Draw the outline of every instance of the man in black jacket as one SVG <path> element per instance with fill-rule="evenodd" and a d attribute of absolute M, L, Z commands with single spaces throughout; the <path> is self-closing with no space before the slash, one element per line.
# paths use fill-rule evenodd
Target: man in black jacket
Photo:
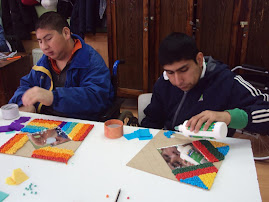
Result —
<path fill-rule="evenodd" d="M 159 78 L 154 87 L 153 94 L 151 102 L 144 111 L 146 116 L 142 121 L 141 125 L 145 127 L 158 128 L 163 128 L 173 130 L 175 126 L 182 124 L 185 120 L 189 120 L 187 124 L 191 131 L 198 132 L 204 123 L 203 130 L 207 130 L 211 123 L 217 121 L 225 122 L 229 128 L 236 129 L 240 129 L 245 128 L 250 131 L 264 133 L 269 133 L 269 96 L 258 91 L 241 77 L 236 75 L 230 71 L 227 65 L 215 60 L 211 57 L 204 57 L 202 52 L 198 51 L 194 40 L 190 37 L 182 33 L 172 33 L 161 42 L 159 50 L 159 60 L 164 70 L 164 74 Z"/>

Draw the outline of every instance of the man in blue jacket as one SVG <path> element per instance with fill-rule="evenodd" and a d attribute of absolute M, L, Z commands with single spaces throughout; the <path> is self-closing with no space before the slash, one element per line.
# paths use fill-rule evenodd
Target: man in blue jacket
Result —
<path fill-rule="evenodd" d="M 269 96 L 256 89 L 249 83 L 239 76 L 230 71 L 227 65 L 215 60 L 211 57 L 204 57 L 202 52 L 198 51 L 194 40 L 190 37 L 182 33 L 172 33 L 161 42 L 159 50 L 159 60 L 164 70 L 164 74 L 159 78 L 154 87 L 153 94 L 151 102 L 144 111 L 146 116 L 142 121 L 141 125 L 145 127 L 156 128 L 163 128 L 173 130 L 175 126 L 182 124 L 185 120 L 189 120 L 187 124 L 191 131 L 198 132 L 202 125 L 205 124 L 203 130 L 207 130 L 211 123 L 215 121 L 225 122 L 231 129 L 245 129 L 252 132 L 265 133 L 269 134 Z M 236 130 L 232 130 L 230 135 Z"/>
<path fill-rule="evenodd" d="M 45 12 L 39 19 L 36 25 L 36 36 L 40 47 L 44 54 L 42 57 L 32 69 L 30 73 L 22 78 L 20 85 L 9 103 L 17 103 L 20 107 L 20 111 L 34 112 L 36 111 L 42 113 L 53 115 L 93 120 L 98 120 L 99 114 L 107 109 L 111 105 L 113 97 L 113 88 L 111 82 L 109 70 L 102 58 L 93 48 L 85 43 L 79 36 L 71 34 L 68 23 L 61 15 L 55 12 Z"/>

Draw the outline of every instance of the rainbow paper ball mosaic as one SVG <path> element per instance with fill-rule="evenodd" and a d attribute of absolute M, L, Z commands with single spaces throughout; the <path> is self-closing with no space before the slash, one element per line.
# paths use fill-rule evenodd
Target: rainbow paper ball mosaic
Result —
<path fill-rule="evenodd" d="M 28 141 L 28 137 L 26 133 L 20 133 L 18 134 L 17 134 L 6 142 L 5 144 L 0 147 L 0 153 L 11 154 L 13 154 L 17 152 L 20 148 L 24 146 L 24 144 Z"/>
<path fill-rule="evenodd" d="M 71 122 L 58 121 L 41 119 L 35 119 L 30 122 L 23 128 L 20 130 L 23 132 L 33 133 L 38 132 L 45 130 L 50 129 L 57 127 L 61 128 L 68 136 L 71 140 L 76 141 L 83 141 L 85 138 L 87 136 L 94 126 L 95 125 L 89 124 L 85 124 L 81 123 Z"/>
<path fill-rule="evenodd" d="M 35 158 L 50 160 L 54 161 L 63 162 L 67 164 L 68 160 L 74 155 L 74 152 L 72 150 L 64 149 L 53 147 L 46 147 L 35 150 L 32 154 L 32 157 Z"/>
<path fill-rule="evenodd" d="M 173 170 L 172 171 L 176 178 L 181 182 L 195 186 L 205 189 L 210 190 L 212 186 L 218 171 L 218 169 L 214 166 L 213 162 L 218 162 L 224 160 L 225 156 L 228 152 L 229 150 L 229 146 L 228 144 L 205 140 L 201 140 L 197 141 L 193 141 L 192 143 L 195 148 L 208 160 L 208 163 L 201 164 L 193 166 L 178 168 L 177 168 Z"/>
<path fill-rule="evenodd" d="M 95 125 L 73 122 L 69 122 L 53 120 L 39 119 L 34 119 L 29 122 L 26 126 L 22 128 L 20 133 L 16 134 L 0 147 L 0 153 L 11 154 L 15 154 L 20 149 L 27 143 L 29 139 L 27 133 L 35 133 L 55 128 L 59 128 L 73 141 L 83 141 L 87 136 L 94 126 Z M 34 150 L 31 155 L 32 158 L 38 158 L 42 159 L 55 161 L 60 162 L 67 163 L 70 158 L 74 155 L 74 151 L 70 149 L 65 149 L 54 147 L 47 146 L 49 147 L 44 147 Z"/>

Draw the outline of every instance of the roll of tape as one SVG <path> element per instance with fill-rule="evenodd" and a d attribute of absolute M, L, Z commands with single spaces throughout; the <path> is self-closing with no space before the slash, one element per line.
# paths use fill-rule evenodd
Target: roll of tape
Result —
<path fill-rule="evenodd" d="M 115 119 L 113 119 L 106 121 L 104 124 L 104 132 L 106 137 L 113 139 L 120 138 L 122 135 L 123 137 L 123 122 L 119 120 Z"/>
<path fill-rule="evenodd" d="M 3 105 L 1 108 L 2 114 L 3 119 L 9 120 L 10 119 L 14 119 L 18 117 L 19 116 L 19 112 L 18 105 L 16 104 L 6 104 L 7 105 Z"/>

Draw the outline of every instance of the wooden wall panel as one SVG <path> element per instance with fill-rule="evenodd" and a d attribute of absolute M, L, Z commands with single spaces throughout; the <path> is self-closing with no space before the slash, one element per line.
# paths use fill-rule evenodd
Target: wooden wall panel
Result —
<path fill-rule="evenodd" d="M 156 23 L 158 27 L 155 31 L 159 33 L 155 36 L 156 44 L 153 51 L 155 51 L 155 58 L 153 58 L 157 61 L 154 65 L 155 67 L 154 74 L 154 83 L 163 72 L 163 68 L 159 65 L 158 60 L 158 55 L 159 43 L 168 35 L 173 32 L 182 32 L 192 36 L 192 27 L 191 22 L 193 19 L 193 0 L 168 0 L 170 1 L 164 0 L 157 0 L 156 9 L 157 13 L 156 14 L 156 18 L 157 20 Z M 152 86 L 149 87 L 152 89 Z"/>
<path fill-rule="evenodd" d="M 248 35 L 248 39 L 246 57 L 244 63 L 252 65 L 257 66 L 265 67 L 269 69 L 269 1 L 259 0 L 253 0 L 252 3 L 252 8 L 251 12 L 249 30 Z"/>
<path fill-rule="evenodd" d="M 152 92 L 154 84 L 159 76 L 159 71 L 156 71 L 156 66 L 158 66 L 159 68 L 158 58 L 159 36 L 159 32 L 160 12 L 160 1 L 162 0 L 150 0 L 149 9 L 149 57 L 148 64 L 149 62 L 148 71 L 149 71 L 148 78 L 148 92 Z"/>
<path fill-rule="evenodd" d="M 86 34 L 84 39 L 86 43 L 90 45 L 101 55 L 105 62 L 108 68 L 109 63 L 108 58 L 108 42 L 107 33 L 98 33 L 94 35 L 92 34 Z"/>
<path fill-rule="evenodd" d="M 229 63 L 230 67 L 235 67 L 237 63 L 237 61 L 240 61 L 240 50 L 242 45 L 241 44 L 241 40 L 238 48 L 238 41 L 239 35 L 242 35 L 242 31 L 239 25 L 240 23 L 240 13 L 242 2 L 241 0 L 234 0 L 234 4 L 232 21 L 231 30 L 230 46 L 229 57 Z"/>
<path fill-rule="evenodd" d="M 197 12 L 201 15 L 199 20 L 200 24 L 199 32 L 196 33 L 199 34 L 199 42 L 198 46 L 205 55 L 212 55 L 215 59 L 220 60 L 225 63 L 229 63 L 229 52 L 231 33 L 231 27 L 232 23 L 234 0 L 217 0 L 219 1 L 210 0 L 203 1 L 201 8 L 198 5 L 198 9 L 203 9 Z M 200 0 L 197 0 L 197 4 L 199 5 Z"/>
<path fill-rule="evenodd" d="M 117 59 L 121 59 L 125 60 L 125 64 L 120 65 L 119 70 L 118 79 L 119 83 L 119 87 L 124 88 L 130 89 L 134 89 L 143 90 L 143 20 L 143 0 L 115 0 L 116 6 L 116 30 L 117 52 Z"/>
<path fill-rule="evenodd" d="M 160 0 L 160 26 L 159 24 L 160 32 L 160 41 L 163 39 L 172 32 L 186 32 L 186 30 L 188 15 L 187 10 L 188 12 L 188 1 L 186 0 L 168 0 L 170 1 L 164 0 Z"/>

